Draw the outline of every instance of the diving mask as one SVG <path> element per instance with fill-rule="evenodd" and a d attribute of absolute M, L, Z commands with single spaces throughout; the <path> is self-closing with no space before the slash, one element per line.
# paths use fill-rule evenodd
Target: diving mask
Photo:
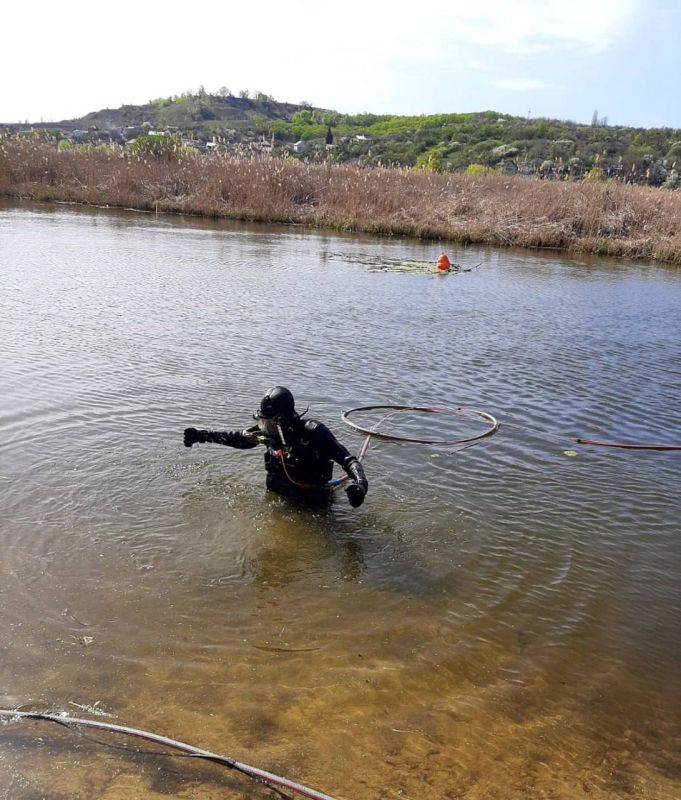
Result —
<path fill-rule="evenodd" d="M 277 437 L 279 432 L 277 423 L 274 420 L 262 417 L 257 418 L 258 429 L 266 436 L 271 437 Z"/>

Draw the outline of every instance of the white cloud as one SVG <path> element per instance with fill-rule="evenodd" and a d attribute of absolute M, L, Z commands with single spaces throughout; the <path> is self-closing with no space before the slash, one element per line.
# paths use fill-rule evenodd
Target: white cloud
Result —
<path fill-rule="evenodd" d="M 391 1 L 344 0 L 341 11 L 331 21 L 329 12 L 321 10 L 321 3 L 310 0 L 289 0 L 288 9 L 305 8 L 310 12 L 303 26 L 319 24 L 320 18 L 329 20 L 329 28 L 317 34 L 320 45 L 333 44 L 341 40 L 367 53 L 371 50 L 379 57 L 414 57 L 420 60 L 454 50 L 460 42 L 524 52 L 560 46 L 580 46 L 598 50 L 608 46 L 641 5 L 641 0 L 488 0 L 422 0 L 416 5 Z"/>
<path fill-rule="evenodd" d="M 550 88 L 550 84 L 538 79 L 522 78 L 511 78 L 507 79 L 503 79 L 498 81 L 496 85 L 500 88 L 511 91 L 520 92 L 524 92 Z"/>
<path fill-rule="evenodd" d="M 580 46 L 598 50 L 606 48 L 619 33 L 641 4 L 639 0 L 570 0 L 480 0 L 474 3 L 463 0 L 444 2 L 421 0 L 420 9 L 431 6 L 431 12 L 439 13 L 439 37 L 444 34 L 477 44 L 524 52 L 560 46 Z"/>
<path fill-rule="evenodd" d="M 421 0 L 416 5 L 386 0 L 345 0 L 341 5 L 319 0 L 261 0 L 253 4 L 208 0 L 193 6 L 179 0 L 119 0 L 115 5 L 72 0 L 67 4 L 34 0 L 30 3 L 8 3 L 3 10 L 4 41 L 0 54 L 0 69 L 6 77 L 0 97 L 0 120 L 72 117 L 103 106 L 137 102 L 199 86 L 261 89 L 282 99 L 311 101 L 351 108 L 377 108 L 389 94 L 399 98 L 401 86 L 415 75 L 452 69 L 453 81 L 493 61 L 500 50 L 521 56 L 545 49 L 598 50 L 611 44 L 643 0 Z"/>

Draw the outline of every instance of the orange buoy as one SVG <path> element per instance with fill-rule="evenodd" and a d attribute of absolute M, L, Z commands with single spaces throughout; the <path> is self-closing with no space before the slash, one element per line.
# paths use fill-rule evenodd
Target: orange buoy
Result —
<path fill-rule="evenodd" d="M 436 264 L 438 271 L 449 271 L 452 265 L 448 257 L 444 252 L 438 258 Z"/>

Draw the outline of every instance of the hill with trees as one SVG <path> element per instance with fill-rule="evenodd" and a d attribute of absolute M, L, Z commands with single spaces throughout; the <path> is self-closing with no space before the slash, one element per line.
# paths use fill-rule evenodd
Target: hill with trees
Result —
<path fill-rule="evenodd" d="M 363 114 L 344 114 L 305 103 L 282 103 L 261 92 L 251 93 L 243 90 L 235 94 L 225 87 L 212 94 L 204 90 L 153 100 L 144 105 L 130 105 L 93 112 L 81 118 L 54 123 L 4 126 L 12 133 L 41 130 L 51 135 L 71 137 L 78 130 L 81 142 L 124 142 L 150 131 L 177 137 L 197 148 L 240 153 L 257 149 L 306 161 L 326 161 L 372 165 L 414 167 L 437 172 L 470 171 L 479 175 L 492 170 L 512 174 L 564 179 L 588 177 L 594 181 L 609 177 L 628 182 L 678 188 L 681 165 L 681 129 L 663 128 L 647 129 L 608 125 L 595 114 L 591 124 L 513 116 L 492 111 L 414 116 Z M 327 146 L 328 130 L 332 131 L 333 145 Z"/>

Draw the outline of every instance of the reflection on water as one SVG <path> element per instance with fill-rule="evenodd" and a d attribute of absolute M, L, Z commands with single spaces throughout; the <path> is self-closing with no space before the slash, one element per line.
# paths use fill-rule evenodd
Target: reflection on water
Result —
<path fill-rule="evenodd" d="M 681 791 L 680 737 L 679 454 L 606 452 L 582 448 L 567 458 L 566 444 L 537 432 L 673 442 L 679 439 L 681 297 L 677 270 L 487 250 L 450 252 L 458 263 L 483 266 L 466 275 L 439 276 L 375 267 L 430 263 L 440 250 L 428 244 L 125 214 L 10 207 L 0 214 L 1 335 L 0 392 L 0 653 L 0 706 L 77 709 L 95 705 L 116 721 L 155 730 L 272 770 L 348 798 L 551 798 L 676 797 Z M 264 388 L 281 381 L 356 449 L 361 441 L 337 422 L 340 409 L 371 403 L 460 403 L 487 410 L 503 421 L 500 434 L 480 446 L 452 454 L 384 443 L 372 446 L 365 462 L 371 485 L 366 505 L 354 512 L 341 494 L 330 509 L 300 509 L 264 492 L 261 454 L 207 446 L 184 450 L 179 432 L 186 426 L 243 427 Z M 67 733 L 7 724 L 0 727 L 0 765 L 6 797 L 268 796 L 213 767 L 107 750 Z"/>

